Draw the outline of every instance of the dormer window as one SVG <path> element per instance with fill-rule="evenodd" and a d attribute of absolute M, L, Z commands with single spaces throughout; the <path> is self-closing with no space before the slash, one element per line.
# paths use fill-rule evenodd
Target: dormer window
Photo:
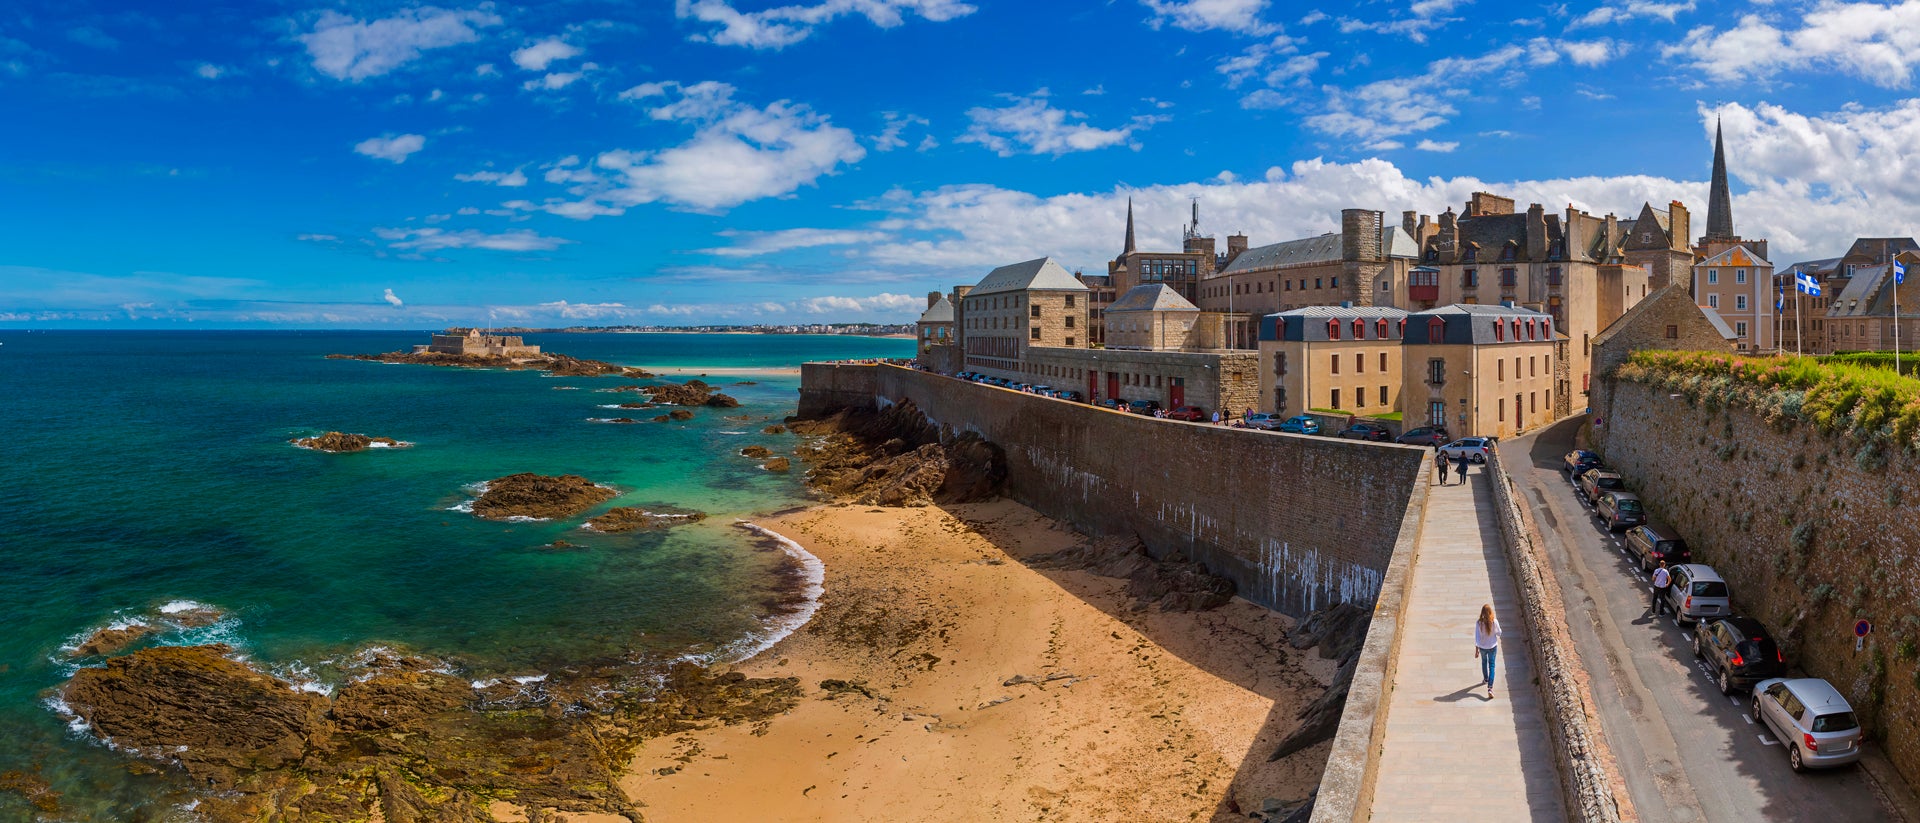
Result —
<path fill-rule="evenodd" d="M 1429 342 L 1433 344 L 1439 344 L 1444 342 L 1446 321 L 1440 317 L 1434 317 L 1429 319 L 1428 328 Z"/>
<path fill-rule="evenodd" d="M 1492 328 L 1495 342 L 1504 342 L 1504 326 L 1497 319 Z"/>
<path fill-rule="evenodd" d="M 1329 340 L 1337 340 L 1341 339 L 1341 330 L 1339 321 L 1336 319 L 1328 319 L 1328 336 Z"/>
<path fill-rule="evenodd" d="M 1376 321 L 1376 336 L 1380 339 L 1388 339 L 1389 330 L 1388 321 L 1383 318 Z"/>
<path fill-rule="evenodd" d="M 1363 340 L 1365 332 L 1364 321 L 1358 318 L 1352 320 L 1353 336 L 1355 340 Z"/>

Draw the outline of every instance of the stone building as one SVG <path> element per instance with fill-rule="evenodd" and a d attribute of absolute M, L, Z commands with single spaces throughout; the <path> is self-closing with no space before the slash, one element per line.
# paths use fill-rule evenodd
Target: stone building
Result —
<path fill-rule="evenodd" d="M 1894 351 L 1913 352 L 1920 332 L 1920 251 L 1902 251 L 1893 256 L 1908 268 L 1904 282 L 1896 285 L 1890 264 L 1854 266 L 1849 277 L 1835 280 L 1844 286 L 1833 297 L 1825 315 L 1826 351 Z M 1897 288 L 1899 308 L 1896 316 L 1894 303 Z"/>
<path fill-rule="evenodd" d="M 1088 402 L 1141 400 L 1152 401 L 1168 409 L 1186 405 L 1235 413 L 1247 410 L 1256 402 L 1257 378 L 1253 352 L 1225 351 L 1221 314 L 1201 311 L 1166 283 L 1154 283 L 1132 287 L 1109 306 L 1105 315 L 1105 349 L 1035 347 L 1028 349 L 1029 381 L 1083 393 Z"/>
<path fill-rule="evenodd" d="M 1259 347 L 1259 411 L 1290 415 L 1318 409 L 1353 415 L 1380 415 L 1400 411 L 1404 373 L 1400 355 L 1408 312 L 1391 307 L 1363 307 L 1348 305 L 1303 307 L 1268 315 L 1262 322 Z"/>
<path fill-rule="evenodd" d="M 947 296 L 937 292 L 932 292 L 927 295 L 928 306 L 916 323 L 917 359 L 922 365 L 944 372 L 958 371 L 953 366 L 955 312 L 952 303 Z"/>
<path fill-rule="evenodd" d="M 1136 286 L 1148 284 L 1164 284 L 1171 287 L 1187 300 L 1196 302 L 1198 282 L 1211 276 L 1224 262 L 1216 254 L 1214 239 L 1198 230 L 1198 205 L 1194 206 L 1193 222 L 1183 229 L 1183 249 L 1178 252 L 1137 250 L 1133 206 L 1129 199 L 1126 221 L 1126 229 L 1122 252 L 1108 266 L 1109 283 L 1117 293 L 1123 293 Z"/>
<path fill-rule="evenodd" d="M 1674 283 L 1656 291 L 1606 328 L 1595 338 L 1591 359 L 1591 371 L 1596 377 L 1590 396 L 1590 409 L 1603 430 L 1611 416 L 1612 388 L 1611 369 L 1626 361 L 1631 352 L 1646 349 L 1725 352 L 1734 354 L 1736 340 L 1731 329 L 1698 304 L 1682 283 Z"/>
<path fill-rule="evenodd" d="M 416 346 L 416 351 L 422 350 L 434 353 L 477 356 L 532 356 L 540 353 L 540 347 L 524 345 L 522 337 L 485 334 L 479 329 L 451 329 L 431 336 L 431 343 L 423 347 Z"/>
<path fill-rule="evenodd" d="M 1271 314 L 1307 306 L 1335 306 L 1346 302 L 1358 306 L 1404 306 L 1408 271 L 1415 265 L 1420 251 L 1413 235 L 1403 227 L 1385 225 L 1381 211 L 1348 208 L 1341 212 L 1341 232 L 1236 250 L 1233 246 L 1246 242 L 1244 237 L 1229 238 L 1230 258 L 1221 273 L 1201 281 L 1197 303 L 1203 310 L 1232 313 L 1228 333 L 1235 348 L 1254 348 L 1259 331 L 1257 320 Z"/>
<path fill-rule="evenodd" d="M 1912 238 L 1881 237 L 1877 238 L 1856 238 L 1843 256 L 1799 262 L 1780 270 L 1781 276 L 1790 278 L 1797 272 L 1805 273 L 1821 284 L 1823 294 L 1817 297 L 1800 294 L 1790 290 L 1782 324 L 1781 349 L 1816 354 L 1832 353 L 1843 331 L 1850 331 L 1849 341 L 1865 337 L 1865 330 L 1857 326 L 1851 328 L 1829 327 L 1828 317 L 1837 295 L 1847 291 L 1855 273 L 1878 267 L 1885 267 L 1897 253 L 1920 251 L 1920 245 Z M 1798 337 L 1804 337 L 1804 343 L 1796 349 Z"/>
<path fill-rule="evenodd" d="M 1148 284 L 1130 289 L 1106 309 L 1104 317 L 1106 349 L 1161 350 L 1225 349 L 1218 314 L 1204 313 L 1167 284 Z"/>
<path fill-rule="evenodd" d="M 1049 257 L 998 267 L 967 291 L 956 290 L 955 333 L 963 358 L 962 369 L 1004 378 L 1030 381 L 1026 352 L 1033 347 L 1085 348 L 1088 329 L 1088 287 Z"/>
<path fill-rule="evenodd" d="M 1090 275 L 1076 270 L 1073 276 L 1088 287 L 1088 345 L 1097 349 L 1105 344 L 1104 314 L 1108 306 L 1117 299 L 1117 291 L 1113 285 L 1111 276 L 1102 274 Z"/>
<path fill-rule="evenodd" d="M 1457 304 L 1407 315 L 1401 351 L 1402 373 L 1401 407 L 1404 426 L 1443 425 L 1455 436 L 1512 436 L 1556 419 L 1556 401 L 1564 408 L 1565 400 L 1556 396 L 1555 360 L 1556 342 L 1566 340 L 1550 315 L 1510 304 L 1492 305 Z"/>
<path fill-rule="evenodd" d="M 1676 200 L 1670 202 L 1667 210 L 1654 209 L 1650 203 L 1644 203 L 1638 216 L 1633 221 L 1619 221 L 1616 227 L 1609 230 L 1609 235 L 1618 239 L 1618 246 L 1625 263 L 1647 270 L 1648 291 L 1660 289 L 1673 282 L 1687 282 L 1695 258 L 1689 242 L 1690 215 L 1684 204 Z"/>
<path fill-rule="evenodd" d="M 1745 244 L 1734 244 L 1723 248 L 1716 254 L 1694 265 L 1691 288 L 1697 303 L 1714 311 L 1735 330 L 1737 350 L 1749 353 L 1769 353 L 1776 350 L 1776 284 L 1773 265 Z"/>

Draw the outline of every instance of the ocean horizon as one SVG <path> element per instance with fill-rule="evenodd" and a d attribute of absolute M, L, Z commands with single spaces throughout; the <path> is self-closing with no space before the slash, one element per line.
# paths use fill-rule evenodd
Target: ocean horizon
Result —
<path fill-rule="evenodd" d="M 603 391 L 636 381 L 325 359 L 327 354 L 387 353 L 425 342 L 425 332 L 171 330 L 0 331 L 0 384 L 12 389 L 0 417 L 10 435 L 0 444 L 0 599 L 11 606 L 0 659 L 0 770 L 36 770 L 62 794 L 60 821 L 187 820 L 191 795 L 174 775 L 131 773 L 127 759 L 70 725 L 52 691 L 80 667 L 100 663 L 73 650 L 99 629 L 141 621 L 163 630 L 142 645 L 227 644 L 250 664 L 312 691 L 331 691 L 361 657 L 384 650 L 432 658 L 465 678 L 534 680 L 574 662 L 618 659 L 730 660 L 764 647 L 795 622 L 818 592 L 818 574 L 798 554 L 736 523 L 809 502 L 801 472 L 770 473 L 737 451 L 753 444 L 790 454 L 796 438 L 761 432 L 794 411 L 801 361 L 912 356 L 913 340 L 842 335 L 559 333 L 523 335 L 543 350 L 649 369 L 674 382 L 698 376 L 741 402 L 738 408 L 699 408 L 691 421 L 653 424 L 640 411 L 603 408 L 642 397 Z M 486 480 L 521 472 L 580 475 L 618 491 L 618 497 L 581 516 L 553 521 L 495 522 L 462 511 Z M 609 507 L 655 505 L 703 511 L 707 520 L 662 531 L 606 534 L 580 528 L 586 518 Z M 338 455 L 299 449 L 289 440 L 332 430 L 397 438 L 412 447 Z M 208 625 L 176 625 L 171 618 L 204 605 L 222 616 Z M 19 797 L 0 792 L 0 817 L 28 811 Z M 631 426 L 597 422 L 622 415 L 644 420 Z"/>

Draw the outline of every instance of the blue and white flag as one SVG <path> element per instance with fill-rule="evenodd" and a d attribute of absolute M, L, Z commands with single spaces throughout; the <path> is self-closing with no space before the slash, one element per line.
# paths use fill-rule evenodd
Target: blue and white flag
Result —
<path fill-rule="evenodd" d="M 1814 296 L 1820 296 L 1822 292 L 1821 284 L 1811 275 L 1795 270 L 1796 278 L 1796 287 L 1799 292 Z"/>
<path fill-rule="evenodd" d="M 1786 282 L 1784 278 L 1776 278 L 1776 303 L 1775 305 L 1776 311 L 1782 310 L 1784 306 L 1784 295 Z"/>
<path fill-rule="evenodd" d="M 1906 267 L 1904 263 L 1897 259 L 1892 262 L 1892 270 L 1896 284 L 1902 284 L 1904 280 L 1904 276 L 1906 272 Z"/>

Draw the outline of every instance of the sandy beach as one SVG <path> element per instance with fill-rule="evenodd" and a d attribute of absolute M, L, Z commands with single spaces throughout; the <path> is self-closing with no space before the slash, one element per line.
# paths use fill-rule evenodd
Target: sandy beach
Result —
<path fill-rule="evenodd" d="M 1295 725 L 1295 712 L 1319 694 L 1335 672 L 1333 662 L 1282 643 L 1291 621 L 1239 598 L 1210 612 L 1168 612 L 1138 607 L 1121 580 L 1083 571 L 1031 567 L 1021 562 L 1086 540 L 1015 503 L 998 501 L 941 508 L 818 507 L 760 523 L 805 545 L 826 564 L 826 593 L 811 623 L 737 669 L 750 676 L 798 676 L 809 694 L 795 710 L 761 724 L 708 729 L 647 741 L 622 783 L 653 823 L 708 821 L 1243 820 L 1267 800 L 1300 801 L 1317 785 L 1328 743 L 1273 763 L 1266 757 Z M 600 815 L 563 815 L 562 820 L 600 823 Z"/>

